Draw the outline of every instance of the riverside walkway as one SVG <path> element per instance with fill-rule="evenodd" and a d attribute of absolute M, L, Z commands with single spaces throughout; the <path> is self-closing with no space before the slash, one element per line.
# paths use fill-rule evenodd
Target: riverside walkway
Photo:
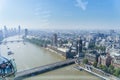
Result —
<path fill-rule="evenodd" d="M 16 73 L 16 76 L 14 80 L 22 80 L 22 79 L 36 75 L 49 71 L 59 68 L 65 66 L 72 64 L 76 63 L 75 62 L 75 59 L 67 59 L 67 60 L 54 63 L 42 66 L 37 67 L 30 69 L 19 72 Z"/>
<path fill-rule="evenodd" d="M 77 66 L 73 67 L 79 70 L 84 70 L 90 73 L 99 77 L 103 80 L 120 80 L 120 79 L 114 77 L 114 79 L 112 79 L 108 77 L 102 76 L 94 72 L 89 69 L 85 68 L 81 66 Z"/>

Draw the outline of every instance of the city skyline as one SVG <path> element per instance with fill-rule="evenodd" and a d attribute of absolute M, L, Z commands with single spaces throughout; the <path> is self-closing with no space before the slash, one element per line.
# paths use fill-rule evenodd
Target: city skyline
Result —
<path fill-rule="evenodd" d="M 16 27 L 17 29 L 18 25 L 20 25 L 24 28 L 35 29 L 120 29 L 120 22 L 119 24 L 120 18 L 120 8 L 119 10 L 120 4 L 119 6 L 120 2 L 119 0 L 18 0 L 0 0 L 0 23 L 1 21 L 0 27 L 1 29 L 5 25 L 10 28 L 12 27 Z"/>

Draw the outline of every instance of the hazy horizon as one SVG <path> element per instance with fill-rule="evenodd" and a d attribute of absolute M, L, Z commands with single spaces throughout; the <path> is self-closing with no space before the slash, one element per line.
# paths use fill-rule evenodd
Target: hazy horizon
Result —
<path fill-rule="evenodd" d="M 120 29 L 120 22 L 119 24 L 120 18 L 120 1 L 118 0 L 0 0 L 0 19 L 1 25 L 0 23 L 0 28 L 4 28 L 3 27 L 5 24 L 8 28 L 15 27 L 17 28 L 19 24 L 20 26 L 24 28 L 35 29 L 72 29 L 89 30 L 89 29 L 93 30 L 98 29 L 98 30 L 107 29 Z"/>

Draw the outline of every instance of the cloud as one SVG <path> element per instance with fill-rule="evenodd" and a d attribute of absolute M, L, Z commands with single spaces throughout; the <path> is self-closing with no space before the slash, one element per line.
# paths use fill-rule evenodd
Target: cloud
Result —
<path fill-rule="evenodd" d="M 49 18 L 51 15 L 51 11 L 49 10 L 44 9 L 40 8 L 36 8 L 34 11 L 34 15 L 36 16 L 40 16 L 44 18 Z"/>
<path fill-rule="evenodd" d="M 87 7 L 88 3 L 88 1 L 84 0 L 76 0 L 77 4 L 76 2 L 75 6 L 80 8 L 85 11 Z"/>
<path fill-rule="evenodd" d="M 1 12 L 6 4 L 6 0 L 0 0 L 0 10 Z"/>
<path fill-rule="evenodd" d="M 50 10 L 44 8 L 38 7 L 34 9 L 34 14 L 36 17 L 37 19 L 38 17 L 38 21 L 40 25 L 38 26 L 42 27 L 46 27 L 44 28 L 49 27 L 50 23 L 50 20 L 52 15 Z"/>

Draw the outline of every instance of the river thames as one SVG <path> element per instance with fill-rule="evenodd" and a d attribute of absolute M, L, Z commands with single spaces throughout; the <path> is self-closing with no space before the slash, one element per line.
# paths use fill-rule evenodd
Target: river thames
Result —
<path fill-rule="evenodd" d="M 56 53 L 52 52 L 49 51 L 45 49 L 35 45 L 28 42 L 25 42 L 25 44 L 22 42 L 15 42 L 11 43 L 11 42 L 6 44 L 2 44 L 0 47 L 1 47 L 1 55 L 6 57 L 10 59 L 13 58 L 14 58 L 17 66 L 17 70 L 18 72 L 24 70 L 36 67 L 41 66 L 52 63 L 65 60 L 64 57 L 61 56 Z M 32 77 L 24 79 L 26 80 L 101 80 L 101 79 L 95 76 L 84 71 L 80 71 L 72 67 L 76 66 L 75 65 L 71 65 L 66 67 L 61 68 L 48 72 Z M 12 37 L 5 39 L 9 41 L 12 40 L 16 40 L 20 38 L 17 36 L 13 37 Z M 15 54 L 11 55 L 8 55 L 8 52 L 9 50 L 13 52 Z"/>

